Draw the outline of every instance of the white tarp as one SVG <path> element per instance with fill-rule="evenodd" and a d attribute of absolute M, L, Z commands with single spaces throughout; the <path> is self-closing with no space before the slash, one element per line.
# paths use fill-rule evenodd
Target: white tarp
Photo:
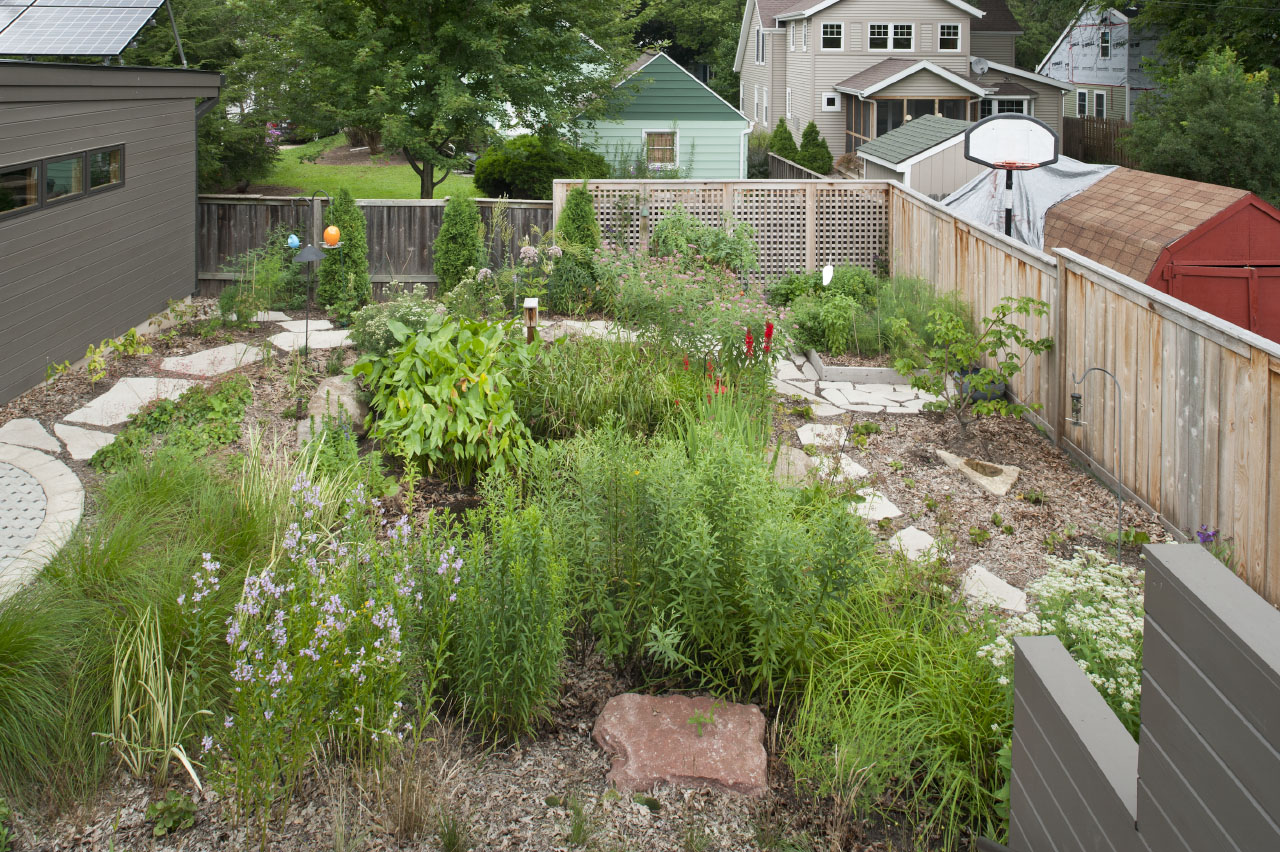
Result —
<path fill-rule="evenodd" d="M 1114 170 L 1117 166 L 1088 164 L 1063 156 L 1055 164 L 1031 170 L 1013 172 L 1012 238 L 1043 251 L 1045 215 L 1050 207 L 1081 192 Z M 988 169 L 948 196 L 943 202 L 960 217 L 986 226 L 1000 233 L 1005 233 L 1005 171 Z"/>

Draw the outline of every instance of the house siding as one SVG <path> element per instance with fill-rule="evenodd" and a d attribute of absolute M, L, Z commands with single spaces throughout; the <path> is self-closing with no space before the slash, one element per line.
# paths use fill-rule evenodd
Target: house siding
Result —
<path fill-rule="evenodd" d="M 739 117 L 734 121 L 660 121 L 649 119 L 631 119 L 619 122 L 601 122 L 583 131 L 583 142 L 617 165 L 635 161 L 644 151 L 644 131 L 669 129 L 677 132 L 681 177 L 714 180 L 734 180 L 742 178 L 742 139 L 748 123 Z"/>
<path fill-rule="evenodd" d="M 1144 60 L 1155 56 L 1158 39 L 1155 34 L 1138 30 L 1109 11 L 1090 10 L 1081 14 L 1072 24 L 1070 29 L 1041 64 L 1039 73 L 1072 85 L 1078 90 L 1110 90 L 1119 93 L 1114 97 L 1108 96 L 1107 117 L 1122 120 L 1132 120 L 1132 103 L 1140 92 L 1154 88 L 1154 84 L 1143 66 Z M 1073 94 L 1062 102 L 1062 115 L 1078 117 L 1075 99 Z M 1110 43 L 1109 57 L 1102 58 L 1100 41 L 1102 32 L 1109 33 Z"/>
<path fill-rule="evenodd" d="M 891 180 L 904 182 L 904 174 L 877 163 L 863 160 L 864 168 L 863 178 L 867 180 Z"/>
<path fill-rule="evenodd" d="M 972 54 L 1002 64 L 1015 66 L 1015 33 L 975 32 L 971 36 L 972 43 L 970 49 Z"/>
<path fill-rule="evenodd" d="M 964 145 L 961 141 L 915 163 L 911 167 L 908 186 L 936 200 L 941 200 L 986 169 L 985 167 L 964 158 Z"/>
<path fill-rule="evenodd" d="M 85 67 L 67 73 L 61 66 L 38 71 L 12 66 L 0 69 L 0 166 L 124 144 L 124 185 L 0 220 L 0 349 L 0 404 L 43 381 L 47 364 L 82 358 L 86 346 L 123 333 L 166 307 L 169 300 L 188 297 L 196 290 L 196 141 L 195 96 L 217 94 L 216 75 L 184 75 L 178 80 L 205 80 L 182 98 L 180 89 L 137 87 L 126 70 Z"/>
<path fill-rule="evenodd" d="M 875 93 L 872 98 L 961 98 L 970 99 L 974 97 L 973 93 L 949 81 L 943 80 L 930 71 L 919 71 Z"/>

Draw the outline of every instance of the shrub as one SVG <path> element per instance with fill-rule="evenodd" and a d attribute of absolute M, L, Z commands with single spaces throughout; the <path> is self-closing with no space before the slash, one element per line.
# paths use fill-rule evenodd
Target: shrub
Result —
<path fill-rule="evenodd" d="M 536 507 L 518 508 L 513 492 L 490 495 L 489 509 L 470 513 L 469 537 L 461 561 L 461 581 L 452 650 L 447 666 L 451 691 L 461 700 L 463 712 L 486 738 L 516 740 L 550 717 L 549 709 L 559 689 L 561 665 L 565 646 L 565 561 Z"/>
<path fill-rule="evenodd" d="M 728 221 L 720 226 L 704 224 L 681 206 L 663 217 L 653 229 L 650 244 L 651 254 L 660 257 L 678 258 L 686 268 L 708 265 L 745 275 L 759 269 L 757 245 L 754 240 L 754 229 L 747 224 Z"/>
<path fill-rule="evenodd" d="M 583 184 L 572 189 L 568 194 L 558 222 L 557 235 L 560 242 L 580 246 L 590 250 L 600 248 L 600 232 L 596 217 L 593 198 L 588 188 Z"/>
<path fill-rule="evenodd" d="M 592 151 L 576 148 L 561 140 L 550 140 L 527 133 L 488 148 L 476 163 L 474 180 L 477 187 L 486 196 L 495 198 L 505 196 L 517 199 L 551 199 L 554 179 L 601 179 L 610 176 L 610 166 L 604 157 Z"/>
<path fill-rule="evenodd" d="M 625 433 L 616 421 L 582 437 L 535 450 L 528 463 L 530 498 L 540 507 L 570 568 L 574 611 L 580 624 L 590 626 L 600 648 L 611 660 L 655 666 L 692 684 L 746 700 L 775 700 L 803 683 L 826 612 L 858 577 L 872 545 L 871 536 L 840 500 L 779 490 L 762 452 L 741 440 L 741 433 L 699 417 L 681 437 L 660 437 L 646 442 Z"/>
<path fill-rule="evenodd" d="M 565 245 L 560 258 L 554 263 L 545 284 L 546 306 L 553 313 L 565 315 L 583 315 L 594 307 L 602 307 L 597 291 L 594 260 L 592 255 L 585 247 L 574 245 Z"/>
<path fill-rule="evenodd" d="M 485 267 L 487 259 L 483 238 L 483 228 L 478 207 L 472 198 L 456 196 L 449 199 L 445 207 L 440 228 L 433 246 L 433 262 L 438 281 L 436 293 L 440 296 L 452 289 L 463 277 L 469 268 L 479 269 Z"/>
<path fill-rule="evenodd" d="M 500 319 L 509 318 L 513 309 L 513 292 L 515 288 L 515 270 L 508 269 L 496 274 L 487 268 L 479 270 L 470 267 L 455 287 L 443 295 L 441 302 L 451 315 L 473 319 Z"/>
<path fill-rule="evenodd" d="M 352 313 L 367 304 L 371 298 L 371 286 L 369 272 L 366 221 L 350 192 L 344 187 L 326 211 L 325 224 L 339 227 L 342 245 L 340 249 L 328 251 L 320 265 L 316 295 L 317 301 L 341 321 L 348 321 Z"/>
<path fill-rule="evenodd" d="M 767 179 L 769 175 L 769 167 L 767 154 L 769 150 L 770 138 L 769 132 L 763 129 L 751 131 L 748 137 L 748 178 L 754 180 Z"/>
<path fill-rule="evenodd" d="M 854 587 L 832 606 L 785 756 L 800 780 L 815 785 L 818 791 L 850 800 L 857 810 L 903 811 L 920 836 L 940 832 L 945 849 L 959 848 L 966 835 L 981 833 L 997 838 L 1004 832 L 996 792 L 1006 779 L 997 756 L 1011 734 L 1012 706 L 999 672 L 979 658 L 979 650 L 992 639 L 993 630 L 970 622 L 963 605 L 953 601 L 936 566 L 911 566 L 878 574 L 866 585 Z"/>
<path fill-rule="evenodd" d="M 832 169 L 833 159 L 828 146 L 821 136 L 815 123 L 811 120 L 803 130 L 801 144 L 795 162 L 803 167 L 822 175 L 827 175 Z"/>
<path fill-rule="evenodd" d="M 354 315 L 350 335 L 358 351 L 380 356 L 385 355 L 398 344 L 390 328 L 390 321 L 396 321 L 413 333 L 436 328 L 443 319 L 438 310 L 438 305 L 425 296 L 425 292 L 415 289 L 382 303 L 373 303 L 363 308 Z"/>
<path fill-rule="evenodd" d="M 454 474 L 461 482 L 469 482 L 476 474 L 492 468 L 500 471 L 515 463 L 528 444 L 529 432 L 514 412 L 512 378 L 531 357 L 530 346 L 509 337 L 515 324 L 493 324 L 461 318 L 448 318 L 435 331 L 415 333 L 395 321 L 388 323 L 399 345 L 384 357 L 364 355 L 352 369 L 373 392 L 371 419 L 377 414 L 370 435 L 381 441 L 409 465 L 424 465 L 428 471 Z"/>
<path fill-rule="evenodd" d="M 769 138 L 769 148 L 771 152 L 795 163 L 799 155 L 799 151 L 791 132 L 786 123 L 785 118 L 779 118 L 777 124 Z"/>
<path fill-rule="evenodd" d="M 989 660 L 1007 686 L 1012 680 L 1014 650 L 1011 637 L 1027 635 L 1056 635 L 1133 736 L 1138 738 L 1142 669 L 1143 607 L 1143 572 L 1115 563 L 1102 553 L 1078 547 L 1069 561 L 1048 554 L 1045 558 L 1050 570 L 1027 586 L 1030 610 L 1005 622 L 998 637 L 978 651 L 978 655 Z"/>

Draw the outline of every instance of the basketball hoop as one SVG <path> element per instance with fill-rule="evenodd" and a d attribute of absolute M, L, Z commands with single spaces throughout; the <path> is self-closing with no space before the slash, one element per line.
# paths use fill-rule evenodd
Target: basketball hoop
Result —
<path fill-rule="evenodd" d="M 1057 135 L 1044 123 L 1032 117 L 1016 113 L 1004 113 L 990 116 L 970 126 L 965 133 L 964 155 L 966 159 L 994 169 L 1005 170 L 1005 235 L 1012 236 L 1013 172 L 1030 170 L 1057 162 L 1059 155 L 1059 141 Z"/>

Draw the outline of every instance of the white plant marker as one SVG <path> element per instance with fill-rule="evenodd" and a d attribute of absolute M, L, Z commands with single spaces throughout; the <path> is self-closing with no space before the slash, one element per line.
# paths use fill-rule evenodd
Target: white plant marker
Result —
<path fill-rule="evenodd" d="M 822 286 L 827 288 L 832 280 L 834 272 L 834 267 L 830 263 L 822 268 Z"/>

